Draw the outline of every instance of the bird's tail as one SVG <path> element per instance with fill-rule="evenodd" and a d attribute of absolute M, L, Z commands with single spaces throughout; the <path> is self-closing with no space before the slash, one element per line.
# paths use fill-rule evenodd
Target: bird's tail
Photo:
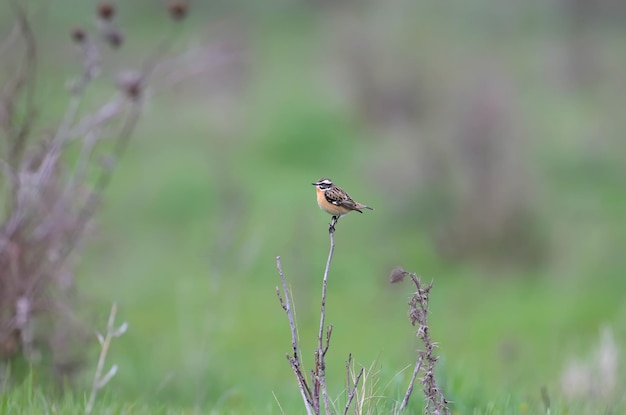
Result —
<path fill-rule="evenodd" d="M 368 209 L 373 211 L 374 210 L 373 208 L 362 204 L 358 204 L 357 207 L 357 209 Z"/>

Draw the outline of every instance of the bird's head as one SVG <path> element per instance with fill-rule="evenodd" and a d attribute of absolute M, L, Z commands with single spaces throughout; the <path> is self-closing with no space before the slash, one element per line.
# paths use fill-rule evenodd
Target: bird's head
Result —
<path fill-rule="evenodd" d="M 311 184 L 315 186 L 322 191 L 330 189 L 333 185 L 332 181 L 327 178 L 323 178 Z"/>

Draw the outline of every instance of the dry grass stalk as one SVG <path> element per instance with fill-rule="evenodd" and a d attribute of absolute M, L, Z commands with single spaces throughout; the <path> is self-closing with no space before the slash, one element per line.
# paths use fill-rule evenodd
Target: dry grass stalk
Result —
<path fill-rule="evenodd" d="M 358 386 L 364 373 L 364 369 L 362 366 L 355 378 L 352 366 L 352 356 L 353 355 L 349 354 L 348 359 L 346 363 L 346 373 L 347 375 L 346 390 L 348 394 L 346 403 L 344 409 L 343 414 L 347 415 L 352 402 L 356 395 Z"/>
<path fill-rule="evenodd" d="M 107 356 L 112 339 L 119 337 L 127 331 L 129 325 L 125 322 L 118 327 L 115 327 L 115 319 L 117 311 L 117 305 L 114 303 L 111 308 L 105 335 L 98 333 L 98 339 L 100 344 L 101 350 L 93 380 L 90 396 L 85 409 L 85 414 L 89 415 L 93 410 L 97 393 L 117 374 L 118 367 L 115 363 L 107 373 L 103 375 L 104 364 Z"/>

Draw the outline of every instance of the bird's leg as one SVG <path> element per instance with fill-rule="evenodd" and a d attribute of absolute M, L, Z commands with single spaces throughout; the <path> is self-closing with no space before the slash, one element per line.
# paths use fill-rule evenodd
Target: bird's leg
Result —
<path fill-rule="evenodd" d="M 340 216 L 332 216 L 331 222 L 329 226 L 329 233 L 334 233 L 335 229 L 335 225 L 337 224 L 339 217 Z"/>

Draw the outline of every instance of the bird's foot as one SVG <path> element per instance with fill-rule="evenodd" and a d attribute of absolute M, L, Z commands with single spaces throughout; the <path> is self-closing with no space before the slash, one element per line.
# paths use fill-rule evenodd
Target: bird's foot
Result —
<path fill-rule="evenodd" d="M 339 217 L 337 216 L 333 216 L 330 224 L 329 225 L 329 233 L 334 233 L 335 231 L 335 225 L 337 224 Z"/>

